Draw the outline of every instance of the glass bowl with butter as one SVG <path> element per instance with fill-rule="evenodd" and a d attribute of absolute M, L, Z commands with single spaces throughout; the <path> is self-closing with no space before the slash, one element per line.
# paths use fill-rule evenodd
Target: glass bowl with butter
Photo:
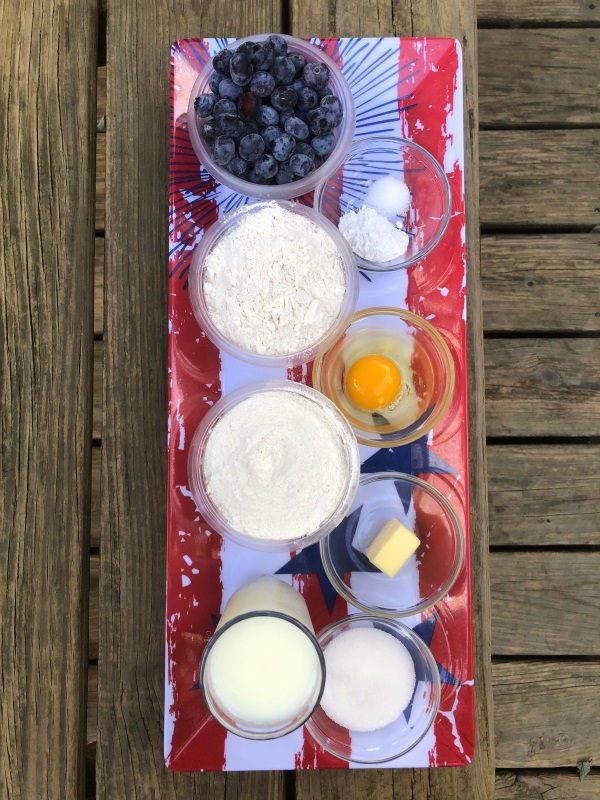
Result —
<path fill-rule="evenodd" d="M 320 545 L 320 554 L 327 576 L 338 593 L 349 603 L 365 612 L 384 617 L 404 617 L 419 613 L 435 605 L 450 591 L 461 571 L 465 552 L 464 534 L 459 518 L 449 502 L 437 488 L 418 477 L 396 472 L 382 472 L 362 475 L 357 494 L 346 517 Z"/>

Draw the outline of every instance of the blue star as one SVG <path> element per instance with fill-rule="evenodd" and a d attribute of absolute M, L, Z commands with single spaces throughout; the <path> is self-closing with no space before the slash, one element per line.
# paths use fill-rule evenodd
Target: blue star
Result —
<path fill-rule="evenodd" d="M 336 591 L 329 581 L 325 572 L 321 559 L 319 549 L 319 543 L 316 543 L 304 549 L 295 556 L 286 564 L 277 571 L 276 574 L 314 574 L 317 576 L 329 613 L 332 614 L 337 595 Z"/>
<path fill-rule="evenodd" d="M 434 612 L 423 621 L 413 628 L 414 632 L 417 633 L 427 646 L 430 647 L 439 615 L 439 612 Z M 454 676 L 442 665 L 436 660 L 442 684 L 455 685 L 462 685 L 459 679 Z"/>

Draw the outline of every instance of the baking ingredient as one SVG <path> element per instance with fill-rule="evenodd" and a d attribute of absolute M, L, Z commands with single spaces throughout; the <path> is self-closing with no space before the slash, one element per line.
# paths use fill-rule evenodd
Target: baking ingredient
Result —
<path fill-rule="evenodd" d="M 273 611 L 291 616 L 313 633 L 314 631 L 306 603 L 301 594 L 291 585 L 272 575 L 263 575 L 243 585 L 231 595 L 222 612 L 216 631 L 237 616 L 257 611 Z"/>
<path fill-rule="evenodd" d="M 366 732 L 380 729 L 395 721 L 403 712 L 411 700 L 416 683 L 415 668 L 412 658 L 406 647 L 393 635 L 373 627 L 352 627 L 337 635 L 324 649 L 326 668 L 326 682 L 321 704 L 324 711 L 334 722 L 351 731 Z"/>
<path fill-rule="evenodd" d="M 210 318 L 223 336 L 248 351 L 269 355 L 286 355 L 301 351 L 315 343 L 330 329 L 340 310 L 345 289 L 345 283 L 341 260 L 333 241 L 325 231 L 303 216 L 274 205 L 269 205 L 242 217 L 238 225 L 218 242 L 205 260 L 204 294 Z M 254 164 L 256 170 L 268 167 L 272 156 L 264 155 Z"/>
<path fill-rule="evenodd" d="M 365 553 L 370 562 L 382 572 L 390 577 L 394 577 L 420 545 L 420 541 L 417 536 L 396 519 L 391 519 L 379 532 L 373 541 L 367 546 Z"/>
<path fill-rule="evenodd" d="M 401 373 L 394 361 L 386 356 L 378 354 L 369 354 L 360 358 L 352 364 L 346 375 L 345 388 L 350 400 L 362 409 L 372 412 L 383 409 L 392 404 L 399 394 L 402 383 Z"/>
<path fill-rule="evenodd" d="M 303 395 L 286 391 L 267 390 L 255 394 L 232 408 L 217 422 L 209 436 L 205 449 L 203 469 L 209 496 L 234 530 L 251 537 L 272 540 L 298 539 L 318 529 L 338 507 L 348 479 L 347 473 L 358 466 L 347 465 L 341 433 L 335 428 L 335 421 L 315 402 Z"/>
<path fill-rule="evenodd" d="M 384 263 L 400 257 L 406 252 L 409 242 L 408 235 L 375 210 L 366 206 L 362 206 L 357 212 L 351 210 L 341 216 L 338 227 L 340 231 L 356 254 L 369 261 Z"/>
<path fill-rule="evenodd" d="M 371 185 L 363 198 L 364 204 L 373 208 L 381 214 L 385 216 L 392 217 L 398 216 L 403 217 L 407 212 L 411 202 L 411 195 L 408 186 L 401 180 L 391 175 L 387 175 L 378 179 Z"/>

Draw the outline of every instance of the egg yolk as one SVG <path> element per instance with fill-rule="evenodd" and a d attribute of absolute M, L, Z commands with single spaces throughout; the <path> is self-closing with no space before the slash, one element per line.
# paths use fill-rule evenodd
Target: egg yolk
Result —
<path fill-rule="evenodd" d="M 400 371 L 395 363 L 385 355 L 371 354 L 358 359 L 348 370 L 346 378 L 346 392 L 351 401 L 362 409 L 371 412 L 385 408 L 391 404 L 399 394 L 402 380 Z"/>

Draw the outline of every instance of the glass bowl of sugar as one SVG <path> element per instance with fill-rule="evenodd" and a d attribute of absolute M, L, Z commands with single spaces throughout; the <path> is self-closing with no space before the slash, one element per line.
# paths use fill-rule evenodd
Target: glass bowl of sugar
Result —
<path fill-rule="evenodd" d="M 392 137 L 368 137 L 356 141 L 335 173 L 315 190 L 314 207 L 337 227 L 351 246 L 358 266 L 363 269 L 382 272 L 407 268 L 425 259 L 441 241 L 451 217 L 451 194 L 448 180 L 438 161 L 422 147 L 402 138 Z"/>
<path fill-rule="evenodd" d="M 431 651 L 414 631 L 400 622 L 357 613 L 333 622 L 318 634 L 317 639 L 324 652 L 326 675 L 325 689 L 320 704 L 306 723 L 306 730 L 325 750 L 343 760 L 361 764 L 385 763 L 401 756 L 422 744 L 426 753 L 433 744 L 426 739 L 438 711 L 441 694 L 439 671 Z"/>
<path fill-rule="evenodd" d="M 189 295 L 194 315 L 205 334 L 221 349 L 244 362 L 265 367 L 292 367 L 309 362 L 329 348 L 345 330 L 355 309 L 358 297 L 358 272 L 351 249 L 335 225 L 312 208 L 296 202 L 271 200 L 251 203 L 223 215 L 204 234 L 193 256 L 189 280 Z"/>

